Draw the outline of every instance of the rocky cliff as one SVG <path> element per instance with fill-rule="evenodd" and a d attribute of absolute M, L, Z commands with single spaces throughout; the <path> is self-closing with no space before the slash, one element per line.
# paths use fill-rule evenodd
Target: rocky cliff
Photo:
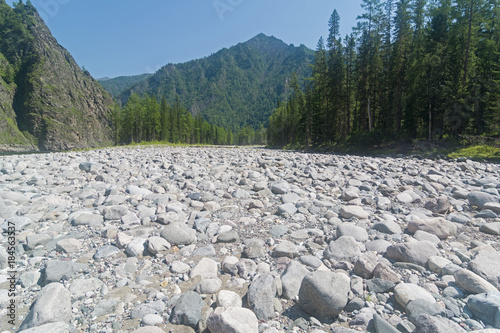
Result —
<path fill-rule="evenodd" d="M 32 5 L 19 3 L 13 10 L 4 0 L 0 1 L 0 150 L 62 150 L 98 146 L 110 143 L 111 119 L 113 99 L 87 72 L 83 72 L 68 51 L 59 45 Z"/>

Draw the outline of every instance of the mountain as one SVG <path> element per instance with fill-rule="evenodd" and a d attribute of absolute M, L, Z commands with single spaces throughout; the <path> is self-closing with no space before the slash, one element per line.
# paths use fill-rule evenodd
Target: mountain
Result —
<path fill-rule="evenodd" d="M 164 95 L 171 106 L 175 102 L 178 95 L 182 104 L 190 110 L 193 115 L 200 113 L 211 123 L 228 128 L 237 129 L 243 126 L 249 125 L 255 128 L 266 124 L 278 101 L 286 99 L 289 92 L 288 83 L 294 72 L 300 77 L 310 76 L 311 72 L 310 65 L 314 57 L 314 52 L 303 45 L 297 47 L 286 44 L 277 38 L 259 34 L 245 43 L 241 43 L 229 48 L 225 48 L 208 57 L 180 64 L 169 64 L 163 67 L 152 76 L 122 93 L 120 97 L 124 105 L 132 93 L 153 95 L 159 99 Z"/>
<path fill-rule="evenodd" d="M 59 45 L 31 3 L 23 4 L 21 0 L 13 10 L 4 0 L 0 1 L 0 150 L 60 150 L 90 147 L 111 143 L 112 109 L 114 104 L 112 98 L 88 72 L 82 71 L 68 51 Z"/>
<path fill-rule="evenodd" d="M 138 83 L 147 79 L 153 75 L 151 74 L 140 74 L 142 75 L 128 76 L 122 76 L 114 78 L 102 78 L 97 80 L 114 98 L 118 98 L 124 91 L 129 89 Z"/>

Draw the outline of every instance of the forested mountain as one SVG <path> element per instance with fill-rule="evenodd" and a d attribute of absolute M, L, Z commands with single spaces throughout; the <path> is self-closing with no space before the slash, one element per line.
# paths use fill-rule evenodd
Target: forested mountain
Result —
<path fill-rule="evenodd" d="M 160 101 L 164 95 L 169 105 L 175 104 L 178 95 L 181 104 L 194 116 L 201 113 L 204 119 L 213 124 L 235 130 L 247 125 L 256 128 L 267 122 L 279 99 L 285 100 L 289 91 L 289 80 L 295 71 L 301 76 L 308 76 L 311 72 L 310 64 L 314 57 L 314 52 L 302 45 L 298 47 L 288 45 L 276 38 L 260 34 L 248 41 L 220 51 L 208 57 L 180 64 L 170 64 L 162 68 L 150 78 L 141 82 L 121 95 L 124 106 L 133 92 L 141 96 L 147 95 L 154 96 Z"/>
<path fill-rule="evenodd" d="M 499 136 L 500 130 L 500 0 L 385 0 L 363 0 L 362 7 L 364 11 L 358 18 L 358 25 L 351 34 L 341 38 L 339 33 L 340 17 L 335 10 L 329 21 L 330 32 L 326 42 L 321 38 L 316 49 L 312 76 L 304 90 L 295 81 L 292 85 L 293 95 L 274 112 L 269 122 L 268 140 L 271 145 L 280 146 L 291 144 L 309 147 L 342 143 L 350 140 L 372 144 L 382 140 L 421 139 L 434 139 L 464 135 L 482 135 Z"/>
<path fill-rule="evenodd" d="M 29 1 L 25 4 L 21 1 L 12 8 L 3 0 L 0 1 L 0 150 L 60 150 L 102 145 L 111 142 L 112 113 L 113 101 L 111 97 L 88 73 L 81 70 L 67 50 L 60 46 Z"/>
<path fill-rule="evenodd" d="M 140 74 L 142 75 L 127 76 L 123 76 L 112 78 L 103 78 L 96 80 L 115 98 L 119 98 L 122 92 L 129 89 L 138 83 L 147 79 L 153 75 L 151 74 Z"/>

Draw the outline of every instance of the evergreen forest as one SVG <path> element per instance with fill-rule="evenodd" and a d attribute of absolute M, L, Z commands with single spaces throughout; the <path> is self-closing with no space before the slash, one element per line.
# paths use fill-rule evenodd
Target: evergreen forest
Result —
<path fill-rule="evenodd" d="M 318 41 L 311 77 L 302 78 L 295 75 L 291 81 L 291 93 L 287 100 L 279 104 L 270 118 L 267 132 L 269 146 L 319 147 L 353 143 L 367 145 L 399 140 L 458 138 L 470 136 L 498 136 L 500 132 L 500 5 L 498 0 L 363 0 L 362 7 L 363 11 L 351 33 L 340 37 L 340 17 L 335 9 L 329 21 L 329 36 Z"/>

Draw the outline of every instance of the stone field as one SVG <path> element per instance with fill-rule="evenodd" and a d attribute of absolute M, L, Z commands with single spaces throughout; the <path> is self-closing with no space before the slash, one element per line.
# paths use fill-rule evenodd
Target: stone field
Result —
<path fill-rule="evenodd" d="M 0 156 L 0 223 L 3 233 L 0 237 L 0 332 L 46 333 L 81 332 L 201 332 L 222 333 L 332 332 L 421 333 L 500 332 L 500 165 L 465 160 L 426 159 L 415 157 L 370 157 L 289 152 L 256 148 L 159 147 L 115 148 L 79 152 Z"/>

